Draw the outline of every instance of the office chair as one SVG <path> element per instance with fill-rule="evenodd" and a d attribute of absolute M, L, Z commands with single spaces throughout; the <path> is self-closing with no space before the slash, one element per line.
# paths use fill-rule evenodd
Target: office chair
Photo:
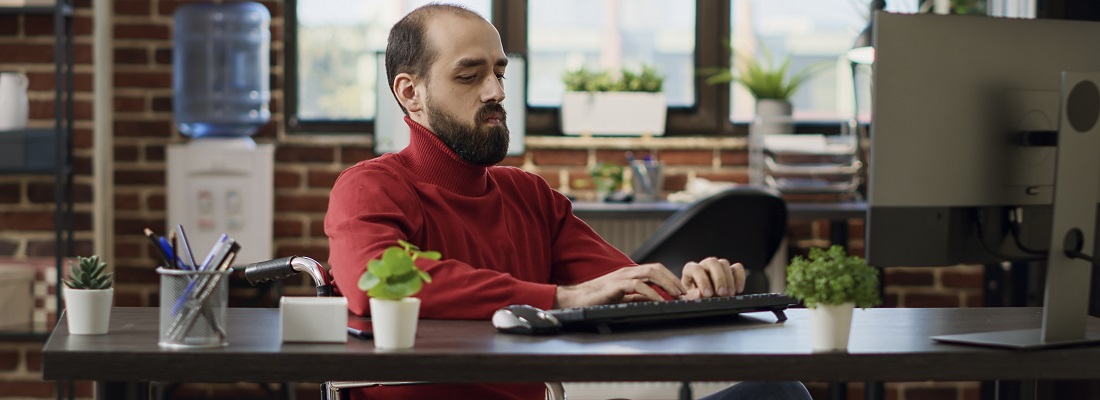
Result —
<path fill-rule="evenodd" d="M 333 295 L 332 279 L 325 268 L 318 262 L 311 258 L 293 256 L 261 262 L 251 264 L 243 268 L 248 282 L 254 285 L 264 282 L 280 280 L 303 271 L 313 278 L 316 287 L 318 297 L 327 297 Z M 426 384 L 431 382 L 384 382 L 362 381 L 330 381 L 321 384 L 321 400 L 345 400 L 349 397 L 347 389 L 361 387 L 388 386 Z M 546 382 L 546 400 L 565 400 L 564 387 L 560 382 Z"/>
<path fill-rule="evenodd" d="M 630 257 L 637 263 L 661 263 L 680 277 L 684 263 L 711 256 L 742 263 L 747 273 L 745 293 L 763 293 L 769 290 L 765 269 L 783 241 L 787 228 L 787 211 L 785 202 L 776 191 L 769 188 L 750 186 L 741 186 L 722 191 L 696 201 L 670 217 Z"/>

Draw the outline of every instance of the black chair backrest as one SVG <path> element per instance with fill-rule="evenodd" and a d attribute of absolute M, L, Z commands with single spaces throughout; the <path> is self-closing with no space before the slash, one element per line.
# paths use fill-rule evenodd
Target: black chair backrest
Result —
<path fill-rule="evenodd" d="M 634 261 L 640 263 L 662 263 L 678 276 L 686 262 L 699 260 L 706 257 L 713 256 L 742 263 L 750 276 L 747 293 L 768 291 L 764 270 L 784 239 L 787 228 L 787 214 L 786 203 L 778 193 L 768 188 L 749 186 L 741 186 L 719 192 L 695 202 L 673 215 L 657 229 L 655 233 L 631 255 Z"/>

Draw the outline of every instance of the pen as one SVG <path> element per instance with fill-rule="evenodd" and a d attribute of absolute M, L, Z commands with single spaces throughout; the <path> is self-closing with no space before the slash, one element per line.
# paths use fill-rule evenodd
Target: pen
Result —
<path fill-rule="evenodd" d="M 226 244 L 229 238 L 226 234 L 222 234 L 212 247 L 210 251 L 197 270 L 204 271 L 208 268 L 212 268 L 211 264 L 214 260 L 218 253 Z"/>
<path fill-rule="evenodd" d="M 180 259 L 184 261 L 183 269 L 196 270 L 198 267 L 195 262 L 193 254 L 182 224 L 178 224 L 177 227 L 178 237 L 180 244 L 182 254 L 180 255 Z"/>
<path fill-rule="evenodd" d="M 172 253 L 171 268 L 176 269 L 180 269 L 177 247 L 177 242 L 176 235 L 174 231 L 169 231 L 168 236 L 171 247 Z"/>
<path fill-rule="evenodd" d="M 153 244 L 157 252 L 165 263 L 165 268 L 172 268 L 174 264 L 172 263 L 173 256 L 169 249 L 165 248 L 161 242 L 161 239 L 157 237 L 151 229 L 145 227 L 144 233 L 150 240 Z"/>
<path fill-rule="evenodd" d="M 373 340 L 373 333 L 368 331 L 364 331 L 357 328 L 347 327 L 348 334 L 359 339 L 366 340 Z"/>

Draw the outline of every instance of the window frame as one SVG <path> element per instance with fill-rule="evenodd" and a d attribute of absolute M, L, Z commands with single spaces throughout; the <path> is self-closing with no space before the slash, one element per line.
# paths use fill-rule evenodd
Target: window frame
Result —
<path fill-rule="evenodd" d="M 297 119 L 298 77 L 297 6 L 300 0 L 286 0 L 284 18 L 283 115 L 286 132 L 294 134 L 374 134 L 374 120 L 324 121 L 301 121 Z M 728 85 L 709 85 L 704 82 L 704 77 L 694 76 L 696 101 L 693 107 L 668 107 L 666 136 L 714 136 L 747 133 L 747 127 L 730 121 L 729 114 L 730 93 Z M 696 68 L 713 67 L 729 68 L 730 52 L 722 41 L 730 32 L 730 0 L 696 0 L 695 57 Z M 527 56 L 527 1 L 507 0 L 492 1 L 492 22 L 501 34 L 502 45 L 506 53 Z M 526 134 L 530 136 L 561 136 L 559 107 L 535 107 L 527 106 Z"/>

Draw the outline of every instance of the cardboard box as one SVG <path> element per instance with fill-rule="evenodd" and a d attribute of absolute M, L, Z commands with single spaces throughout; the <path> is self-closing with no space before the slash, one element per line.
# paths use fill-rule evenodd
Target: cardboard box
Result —
<path fill-rule="evenodd" d="M 30 328 L 33 319 L 34 305 L 33 289 L 35 273 L 35 269 L 29 267 L 9 266 L 0 266 L 0 328 Z"/>

